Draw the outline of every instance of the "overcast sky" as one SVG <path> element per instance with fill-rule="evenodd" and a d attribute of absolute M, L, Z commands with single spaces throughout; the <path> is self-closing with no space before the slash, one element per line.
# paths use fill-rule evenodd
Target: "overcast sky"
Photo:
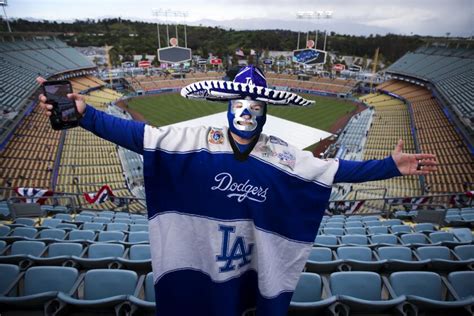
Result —
<path fill-rule="evenodd" d="M 67 21 L 77 19 L 115 17 L 151 21 L 155 19 L 152 15 L 152 9 L 167 9 L 187 12 L 188 16 L 184 21 L 188 24 L 198 24 L 227 27 L 238 29 L 291 29 L 297 31 L 304 31 L 322 29 L 348 34 L 384 34 L 389 32 L 399 34 L 444 35 L 448 32 L 453 36 L 472 36 L 474 32 L 474 0 L 312 0 L 240 0 L 236 1 L 222 0 L 182 0 L 178 1 L 163 0 L 15 0 L 8 0 L 7 13 L 10 18 L 29 18 Z M 331 19 L 309 20 L 296 20 L 296 13 L 302 11 L 319 11 L 333 11 Z M 161 17 L 162 22 L 166 19 Z"/>

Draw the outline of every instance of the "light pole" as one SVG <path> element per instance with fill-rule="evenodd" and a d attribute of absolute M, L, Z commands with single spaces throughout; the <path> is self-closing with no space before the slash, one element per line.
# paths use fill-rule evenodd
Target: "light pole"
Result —
<path fill-rule="evenodd" d="M 152 11 L 152 15 L 158 18 L 163 16 L 165 17 L 166 27 L 167 40 L 168 46 L 170 39 L 169 32 L 168 17 L 181 18 L 179 17 L 186 18 L 188 15 L 188 13 L 184 11 L 173 11 L 169 9 L 153 9 Z M 157 24 L 158 40 L 159 48 L 161 48 L 160 37 L 159 25 L 159 21 L 157 19 Z M 187 47 L 186 25 L 184 22 L 184 37 L 185 47 Z M 178 23 L 177 21 L 175 25 L 176 39 L 178 39 Z"/>
<path fill-rule="evenodd" d="M 307 19 L 311 20 L 328 19 L 332 18 L 333 14 L 333 11 L 324 11 L 321 10 L 317 11 L 300 11 L 296 13 L 297 20 L 298 19 Z M 326 48 L 326 45 L 327 33 L 325 29 L 325 34 L 324 45 L 323 49 L 325 52 Z M 315 48 L 317 48 L 318 29 L 317 31 L 316 29 L 316 35 Z M 298 41 L 297 50 L 299 47 L 299 31 L 298 34 Z M 307 41 L 309 38 L 309 31 L 307 34 Z"/>
<path fill-rule="evenodd" d="M 7 0 L 0 0 L 0 6 L 4 7 L 3 8 L 3 10 L 5 17 L 5 19 L 7 24 L 8 32 L 12 32 L 9 22 L 5 7 L 8 5 Z"/>

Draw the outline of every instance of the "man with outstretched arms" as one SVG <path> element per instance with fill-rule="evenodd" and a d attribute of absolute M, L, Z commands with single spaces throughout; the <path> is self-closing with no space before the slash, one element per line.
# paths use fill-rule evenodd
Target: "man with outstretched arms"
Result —
<path fill-rule="evenodd" d="M 244 315 L 255 310 L 258 315 L 286 315 L 291 298 L 310 251 L 331 192 L 331 184 L 338 182 L 360 182 L 385 179 L 405 175 L 424 175 L 436 170 L 435 156 L 427 154 L 407 154 L 402 152 L 402 141 L 398 143 L 393 154 L 385 159 L 360 162 L 334 159 L 321 160 L 314 157 L 310 152 L 297 149 L 280 138 L 263 134 L 262 129 L 266 121 L 267 104 L 307 106 L 312 102 L 293 93 L 269 89 L 263 74 L 257 67 L 249 66 L 242 69 L 232 82 L 215 80 L 194 83 L 182 89 L 181 95 L 185 97 L 228 101 L 228 127 L 154 127 L 143 123 L 121 119 L 96 110 L 85 104 L 83 96 L 71 94 L 83 116 L 79 125 L 99 136 L 144 156 L 144 174 L 157 309 L 158 315 Z M 49 113 L 51 107 L 41 95 L 40 104 Z"/>

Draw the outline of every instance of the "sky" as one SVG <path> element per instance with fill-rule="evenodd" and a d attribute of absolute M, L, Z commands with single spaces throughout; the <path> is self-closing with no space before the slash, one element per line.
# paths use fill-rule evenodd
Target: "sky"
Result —
<path fill-rule="evenodd" d="M 237 1 L 221 0 L 205 1 L 197 0 L 48 0 L 8 0 L 7 14 L 9 18 L 44 19 L 62 21 L 72 21 L 76 19 L 91 19 L 118 17 L 135 20 L 152 21 L 158 20 L 152 14 L 152 10 L 170 10 L 176 12 L 186 12 L 186 18 L 158 17 L 161 22 L 177 22 L 192 25 L 217 26 L 236 29 L 289 29 L 295 31 L 305 31 L 326 30 L 344 34 L 363 35 L 392 33 L 409 35 L 411 34 L 445 36 L 447 32 L 452 36 L 472 36 L 474 32 L 474 0 L 308 0 L 241 0 Z M 297 12 L 332 11 L 331 19 L 297 19 Z"/>

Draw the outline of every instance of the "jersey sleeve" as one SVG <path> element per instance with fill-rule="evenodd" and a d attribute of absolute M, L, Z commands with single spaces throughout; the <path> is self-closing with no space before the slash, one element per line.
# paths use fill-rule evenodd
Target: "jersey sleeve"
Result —
<path fill-rule="evenodd" d="M 390 156 L 381 160 L 356 161 L 344 160 L 339 160 L 339 167 L 334 178 L 334 183 L 342 182 L 351 183 L 355 183 L 388 179 L 394 177 L 400 176 L 402 175 L 398 169 L 392 157 Z"/>
<path fill-rule="evenodd" d="M 91 106 L 87 105 L 85 113 L 80 122 L 80 126 L 100 137 L 139 154 L 143 154 L 143 149 L 144 131 L 145 123 L 119 118 L 95 109 Z"/>

